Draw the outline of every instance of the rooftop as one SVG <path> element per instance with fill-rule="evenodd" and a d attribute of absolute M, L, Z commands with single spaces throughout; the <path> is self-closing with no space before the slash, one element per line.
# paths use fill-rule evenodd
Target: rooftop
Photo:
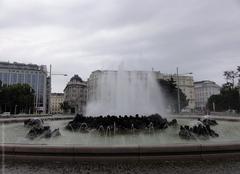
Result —
<path fill-rule="evenodd" d="M 23 69 L 36 70 L 40 70 L 47 71 L 47 69 L 46 65 L 29 64 L 28 64 L 16 62 L 12 62 L 14 63 L 4 61 L 0 61 L 0 68 L 13 69 Z"/>
<path fill-rule="evenodd" d="M 79 76 L 75 74 L 70 80 L 70 82 L 75 81 L 79 82 L 83 82 L 83 81 Z"/>

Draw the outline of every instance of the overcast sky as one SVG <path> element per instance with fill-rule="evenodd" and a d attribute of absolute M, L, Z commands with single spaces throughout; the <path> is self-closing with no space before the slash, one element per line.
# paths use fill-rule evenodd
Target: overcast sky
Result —
<path fill-rule="evenodd" d="M 73 74 L 78 74 L 86 81 L 91 72 L 98 69 L 118 69 L 118 65 L 123 62 L 127 70 L 156 70 L 165 73 L 175 73 L 178 66 L 180 73 L 194 72 L 194 80 L 212 80 L 220 84 L 224 83 L 223 71 L 234 69 L 240 64 L 240 0 L 234 0 L 114 0 L 21 0 L 0 0 L 0 61 L 5 61 L 52 65 L 54 73 L 67 73 L 69 77 L 59 76 L 53 76 L 53 92 L 62 92 L 67 82 Z"/>

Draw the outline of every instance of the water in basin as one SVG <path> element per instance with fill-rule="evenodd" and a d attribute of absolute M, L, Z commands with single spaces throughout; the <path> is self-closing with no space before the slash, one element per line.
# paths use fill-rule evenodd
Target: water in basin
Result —
<path fill-rule="evenodd" d="M 61 136 L 49 139 L 42 138 L 30 140 L 25 137 L 29 130 L 29 128 L 24 127 L 22 123 L 17 123 L 2 125 L 0 139 L 2 143 L 27 144 L 41 144 L 48 145 L 71 146 L 117 146 L 153 146 L 171 144 L 179 144 L 194 143 L 198 144 L 209 143 L 218 143 L 235 142 L 240 141 L 240 137 L 239 135 L 240 129 L 239 122 L 222 121 L 218 121 L 219 124 L 217 126 L 213 126 L 212 129 L 217 132 L 220 136 L 217 138 L 202 139 L 192 140 L 185 140 L 181 139 L 178 135 L 179 127 L 170 127 L 165 130 L 158 131 L 151 134 L 147 133 L 129 134 L 110 136 L 102 136 L 92 130 L 88 133 L 72 132 L 65 130 L 65 126 L 70 120 L 65 120 L 63 121 L 46 121 L 45 124 L 51 126 L 51 129 L 60 128 Z M 188 125 L 194 120 L 188 119 L 178 119 L 178 123 L 181 125 Z"/>

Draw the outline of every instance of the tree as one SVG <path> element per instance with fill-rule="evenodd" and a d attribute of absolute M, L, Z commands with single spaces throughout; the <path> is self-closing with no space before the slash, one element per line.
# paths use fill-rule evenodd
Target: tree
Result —
<path fill-rule="evenodd" d="M 69 112 L 67 111 L 71 108 L 68 102 L 66 101 L 62 102 L 64 103 L 60 103 L 60 108 L 65 112 L 63 113 Z"/>
<path fill-rule="evenodd" d="M 237 76 L 237 72 L 233 71 L 225 71 L 224 74 L 225 80 L 226 78 L 227 83 L 232 84 L 233 88 L 235 84 L 235 79 Z"/>
<path fill-rule="evenodd" d="M 237 66 L 236 71 L 230 70 L 232 71 L 224 71 L 224 74 L 223 74 L 226 80 L 226 84 L 230 85 L 232 88 L 235 87 L 235 79 L 239 78 L 238 79 L 238 82 L 240 82 L 240 66 Z"/>
<path fill-rule="evenodd" d="M 207 104 L 207 108 L 210 108 L 208 109 L 213 110 L 213 102 L 215 105 L 215 110 L 220 112 L 230 110 L 234 110 L 238 112 L 240 112 L 240 70 L 240 66 L 238 66 L 236 71 L 226 71 L 224 72 L 224 76 L 226 80 L 226 82 L 222 87 L 219 95 L 214 95 L 209 98 Z M 235 84 L 235 79 L 237 79 L 239 84 L 238 85 L 237 87 Z"/>
<path fill-rule="evenodd" d="M 13 85 L 7 86 L 3 86 L 0 91 L 0 106 L 2 111 L 5 112 L 18 113 L 20 112 L 29 113 L 29 111 L 32 113 L 34 109 L 34 90 L 27 84 L 15 84 Z"/>
<path fill-rule="evenodd" d="M 172 77 L 171 79 L 165 80 L 162 79 L 158 80 L 158 83 L 161 87 L 162 91 L 165 101 L 165 103 L 166 107 L 170 107 L 171 109 L 171 111 L 173 111 L 177 112 L 178 110 L 178 91 L 176 83 L 173 79 Z M 189 100 L 187 100 L 186 95 L 181 91 L 183 90 L 179 89 L 180 95 L 180 109 L 181 109 L 185 108 L 188 104 Z"/>
<path fill-rule="evenodd" d="M 215 111 L 220 112 L 226 111 L 229 110 L 234 110 L 238 112 L 239 112 L 240 101 L 239 94 L 239 90 L 237 87 L 233 88 L 229 88 L 228 86 L 223 86 L 219 95 L 213 95 L 208 99 L 207 108 L 211 110 L 212 111 L 214 110 L 213 107 L 213 103 L 215 104 Z"/>
<path fill-rule="evenodd" d="M 238 82 L 238 86 L 240 86 L 240 66 L 237 67 L 237 72 Z"/>

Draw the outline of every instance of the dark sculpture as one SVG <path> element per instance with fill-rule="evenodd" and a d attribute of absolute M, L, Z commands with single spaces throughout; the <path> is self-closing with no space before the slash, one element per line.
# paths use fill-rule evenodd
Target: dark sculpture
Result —
<path fill-rule="evenodd" d="M 205 118 L 201 121 L 201 120 L 200 118 L 199 121 L 200 121 L 204 124 L 205 125 L 214 126 L 218 124 L 216 121 L 216 120 L 209 118 Z"/>
<path fill-rule="evenodd" d="M 175 126 L 177 125 L 177 121 L 178 120 L 174 119 L 170 122 L 167 121 L 167 119 L 163 118 L 158 114 L 154 114 L 149 116 L 139 116 L 138 114 L 134 116 L 126 116 L 128 115 L 122 116 L 111 116 L 109 115 L 105 117 L 101 116 L 95 117 L 90 117 L 92 116 L 87 117 L 80 115 L 77 114 L 74 119 L 74 120 L 69 122 L 65 128 L 71 131 L 88 132 L 88 130 L 94 129 L 98 131 L 100 134 L 105 135 L 103 134 L 111 135 L 117 133 L 131 133 L 138 132 L 144 130 L 149 131 L 147 132 L 152 132 L 155 130 L 160 130 L 168 128 L 168 126 Z"/>
<path fill-rule="evenodd" d="M 45 126 L 43 125 L 44 123 L 42 119 L 35 118 L 33 119 L 29 119 L 24 121 L 24 126 L 29 127 L 30 129 L 30 130 L 26 136 L 28 138 L 33 140 L 34 139 L 38 137 L 41 138 L 49 138 L 54 137 L 62 135 L 61 134 L 59 130 L 59 128 L 52 131 L 50 127 L 51 126 Z"/>
<path fill-rule="evenodd" d="M 44 124 L 44 121 L 41 119 L 35 118 L 31 118 L 33 119 L 28 119 L 24 121 L 24 126 L 27 127 L 31 128 L 34 127 L 39 127 Z"/>
<path fill-rule="evenodd" d="M 178 123 L 176 119 L 171 120 L 173 121 L 168 122 L 166 118 L 162 118 L 159 114 L 155 114 L 148 116 L 139 116 L 138 114 L 134 116 L 126 116 L 128 115 L 123 116 L 119 115 L 120 116 L 111 116 L 109 115 L 105 117 L 101 116 L 95 117 L 86 117 L 82 115 L 76 115 L 74 119 L 67 124 L 65 128 L 71 131 L 78 131 L 82 133 L 87 133 L 93 129 L 101 135 L 106 135 L 108 136 L 117 134 L 128 133 L 137 133 L 142 131 L 146 133 L 152 133 L 155 131 L 167 129 L 170 126 L 174 127 L 178 127 Z M 213 137 L 217 137 L 219 136 L 215 131 L 210 128 L 210 126 L 217 125 L 217 123 L 214 119 L 206 118 L 202 120 L 200 118 L 195 126 L 191 127 L 187 126 L 180 126 L 179 137 L 188 140 L 192 139 L 196 139 L 198 137 L 202 137 L 206 138 Z"/>
<path fill-rule="evenodd" d="M 207 138 L 212 137 L 219 137 L 219 134 L 218 134 L 213 130 L 209 127 L 213 125 L 217 125 L 217 124 L 216 120 L 211 119 L 207 118 L 202 120 L 200 119 L 199 118 L 197 124 L 192 127 L 186 126 L 182 126 L 180 127 L 179 136 L 184 139 L 196 139 L 196 137 L 203 137 Z"/>
<path fill-rule="evenodd" d="M 183 126 L 185 127 L 181 126 L 180 125 L 180 130 L 179 134 L 180 138 L 187 139 L 187 140 L 192 139 L 196 139 L 193 133 L 193 132 L 190 131 L 189 126 Z"/>

